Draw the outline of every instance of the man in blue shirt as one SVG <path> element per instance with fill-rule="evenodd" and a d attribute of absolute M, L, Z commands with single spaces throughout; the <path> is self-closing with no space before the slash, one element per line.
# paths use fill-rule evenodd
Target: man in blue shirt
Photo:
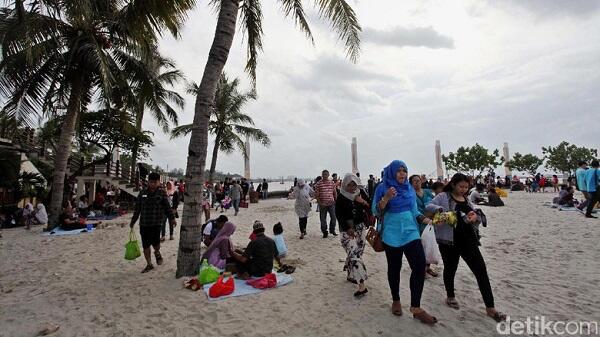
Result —
<path fill-rule="evenodd" d="M 578 161 L 578 168 L 575 175 L 576 177 L 576 184 L 577 190 L 581 191 L 585 198 L 585 202 L 582 202 L 578 207 L 582 212 L 584 208 L 586 208 L 589 201 L 589 195 L 587 191 L 586 176 L 586 172 L 588 169 L 587 163 L 584 161 Z"/>
<path fill-rule="evenodd" d="M 592 211 L 595 205 L 600 199 L 600 192 L 598 187 L 600 180 L 600 174 L 598 171 L 600 164 L 598 160 L 593 160 L 591 164 L 591 169 L 586 171 L 586 187 L 589 197 L 587 208 L 585 216 L 588 218 L 597 218 L 592 215 Z"/>

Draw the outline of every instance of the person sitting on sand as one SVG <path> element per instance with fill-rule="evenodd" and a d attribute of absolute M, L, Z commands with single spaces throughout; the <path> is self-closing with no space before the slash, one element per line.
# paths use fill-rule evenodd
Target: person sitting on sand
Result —
<path fill-rule="evenodd" d="M 207 259 L 210 264 L 222 270 L 225 269 L 227 263 L 229 258 L 231 258 L 231 253 L 233 250 L 233 244 L 231 240 L 231 235 L 233 235 L 235 231 L 236 227 L 232 222 L 226 222 L 219 231 L 216 237 L 212 242 L 202 257 L 201 260 Z"/>
<path fill-rule="evenodd" d="M 212 242 L 217 236 L 220 230 L 229 219 L 224 215 L 220 215 L 217 219 L 210 220 L 203 225 L 202 228 L 203 243 L 208 247 L 210 246 Z"/>
<path fill-rule="evenodd" d="M 506 320 L 506 315 L 496 310 L 492 291 L 484 259 L 479 249 L 479 239 L 474 228 L 482 221 L 474 210 L 474 206 L 466 196 L 469 186 L 469 179 L 465 174 L 457 173 L 452 178 L 448 185 L 444 188 L 444 192 L 434 198 L 427 209 L 432 207 L 443 212 L 453 211 L 457 212 L 457 223 L 454 227 L 448 224 L 439 224 L 436 229 L 436 237 L 444 265 L 443 278 L 447 295 L 446 304 L 452 308 L 459 309 L 459 304 L 455 298 L 454 279 L 461 256 L 475 276 L 486 307 L 486 314 L 498 322 Z"/>
<path fill-rule="evenodd" d="M 69 230 L 86 229 L 87 227 L 85 223 L 81 223 L 79 219 L 74 216 L 74 212 L 70 202 L 65 202 L 62 213 L 59 216 L 59 227 L 64 230 Z"/>
<path fill-rule="evenodd" d="M 367 228 L 365 222 L 366 215 L 371 213 L 370 208 L 370 200 L 365 190 L 360 190 L 361 180 L 355 175 L 351 174 L 347 174 L 342 181 L 340 189 L 340 194 L 336 201 L 335 207 L 336 217 L 339 221 L 341 238 L 341 243 L 346 253 L 346 258 L 344 268 L 347 272 L 347 280 L 358 285 L 358 289 L 354 294 L 355 297 L 363 297 L 368 291 L 365 282 L 368 277 L 367 271 L 364 263 L 362 257 L 366 243 L 365 236 Z"/>
<path fill-rule="evenodd" d="M 273 226 L 273 239 L 275 242 L 277 249 L 279 258 L 283 258 L 287 255 L 288 249 L 283 236 L 283 228 L 282 224 L 279 222 Z"/>
<path fill-rule="evenodd" d="M 488 192 L 488 201 L 486 205 L 494 207 L 499 207 L 504 206 L 504 203 L 498 194 L 495 188 L 490 188 Z"/>
<path fill-rule="evenodd" d="M 48 215 L 45 207 L 42 203 L 38 203 L 34 212 L 33 220 L 34 224 L 45 225 L 48 223 Z"/>
<path fill-rule="evenodd" d="M 578 205 L 578 201 L 574 198 L 574 187 L 572 186 L 564 186 L 560 187 L 562 188 L 560 192 L 559 193 L 558 201 L 557 203 L 561 206 L 570 207 L 574 207 Z"/>
<path fill-rule="evenodd" d="M 480 184 L 477 184 L 474 190 L 473 189 L 469 195 L 469 200 L 474 204 L 486 204 L 485 199 L 480 195 L 482 194 L 484 190 L 484 186 Z"/>
<path fill-rule="evenodd" d="M 266 236 L 264 232 L 265 230 L 264 226 L 261 222 L 256 221 L 253 226 L 253 232 L 256 234 L 257 238 L 249 243 L 245 251 L 233 251 L 231 255 L 235 259 L 237 272 L 240 279 L 247 279 L 251 277 L 261 277 L 272 272 L 273 268 L 273 259 L 275 259 L 279 265 L 282 265 L 275 242 L 270 238 Z"/>

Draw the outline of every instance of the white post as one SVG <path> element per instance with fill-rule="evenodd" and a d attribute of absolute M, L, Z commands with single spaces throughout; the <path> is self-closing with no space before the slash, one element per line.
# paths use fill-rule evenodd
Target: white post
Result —
<path fill-rule="evenodd" d="M 504 160 L 505 172 L 505 176 L 512 176 L 512 173 L 509 167 L 510 157 L 509 149 L 508 144 L 507 142 L 504 143 L 503 152 Z"/>
<path fill-rule="evenodd" d="M 352 167 L 352 173 L 355 174 L 358 172 L 357 153 L 357 139 L 358 138 L 354 137 L 352 139 L 351 149 Z"/>
<path fill-rule="evenodd" d="M 444 175 L 442 163 L 441 145 L 439 140 L 435 140 L 435 151 L 437 174 L 438 179 L 443 179 Z"/>
<path fill-rule="evenodd" d="M 244 158 L 244 177 L 249 180 L 250 180 L 251 176 L 250 169 L 250 146 L 249 135 L 248 137 L 247 135 L 245 144 L 246 150 L 246 155 Z"/>

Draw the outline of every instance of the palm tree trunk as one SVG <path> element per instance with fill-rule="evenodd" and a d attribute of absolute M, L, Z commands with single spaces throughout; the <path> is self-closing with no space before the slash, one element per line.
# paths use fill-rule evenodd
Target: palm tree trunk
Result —
<path fill-rule="evenodd" d="M 192 129 L 188 153 L 186 172 L 186 194 L 181 224 L 176 276 L 177 277 L 194 275 L 198 271 L 201 255 L 201 247 L 202 235 L 201 231 L 202 199 L 202 192 L 208 142 L 208 129 L 210 114 L 214 99 L 218 82 L 228 57 L 235 33 L 238 10 L 238 0 L 221 0 L 218 19 L 215 34 L 195 103 L 195 113 L 193 123 L 196 128 Z"/>
<path fill-rule="evenodd" d="M 50 229 L 56 226 L 57 224 L 63 201 L 65 177 L 72 145 L 72 141 L 75 131 L 76 122 L 81 108 L 82 78 L 74 80 L 71 91 L 67 111 L 66 117 L 61 128 L 61 132 L 57 148 L 61 151 L 55 151 L 52 190 L 50 205 L 49 223 L 48 225 Z"/>
<path fill-rule="evenodd" d="M 218 154 L 221 137 L 220 133 L 217 133 L 215 140 L 212 157 L 211 160 L 211 164 L 209 174 L 209 184 L 213 184 L 213 179 L 216 168 L 216 166 Z"/>
<path fill-rule="evenodd" d="M 130 174 L 130 183 L 137 185 L 138 181 L 137 180 L 137 171 L 136 173 L 137 157 L 139 144 L 136 140 L 132 149 L 131 159 Z M 136 113 L 136 130 L 141 131 L 143 115 L 143 105 Z"/>

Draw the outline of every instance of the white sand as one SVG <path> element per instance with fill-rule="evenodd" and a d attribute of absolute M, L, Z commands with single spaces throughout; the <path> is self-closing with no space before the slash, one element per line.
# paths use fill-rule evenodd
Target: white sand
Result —
<path fill-rule="evenodd" d="M 369 294 L 361 300 L 353 299 L 354 285 L 346 282 L 341 260 L 345 257 L 338 238 L 321 239 L 317 214 L 312 213 L 308 225 L 308 239 L 298 240 L 297 220 L 293 211 L 293 201 L 269 200 L 242 211 L 239 217 L 230 216 L 239 227 L 233 238 L 238 245 L 246 245 L 253 219 L 261 219 L 269 229 L 277 220 L 283 223 L 291 262 L 298 264 L 293 284 L 259 294 L 209 303 L 203 293 L 182 289 L 182 280 L 175 279 L 177 241 L 167 241 L 163 248 L 164 265 L 147 274 L 139 274 L 144 265 L 143 258 L 132 262 L 122 259 L 129 227 L 114 226 L 85 235 L 62 237 L 43 237 L 39 227 L 29 232 L 21 228 L 4 230 L 0 242 L 0 336 L 33 336 L 49 322 L 61 326 L 53 336 L 396 336 L 407 333 L 418 336 L 489 336 L 495 334 L 496 323 L 484 315 L 484 306 L 473 276 L 462 261 L 456 279 L 457 297 L 463 307 L 457 311 L 444 306 L 445 293 L 441 276 L 426 281 L 422 306 L 440 319 L 434 328 L 419 323 L 408 315 L 409 296 L 408 281 L 410 271 L 406 262 L 402 273 L 401 294 L 405 315 L 397 318 L 388 311 L 391 300 L 387 283 L 385 256 L 374 252 L 368 247 L 364 258 L 369 272 Z M 510 193 L 504 208 L 485 208 L 490 225 L 483 230 L 482 247 L 498 308 L 517 319 L 544 314 L 550 319 L 600 320 L 600 248 L 600 219 L 583 219 L 581 214 L 562 212 L 541 206 L 543 201 L 551 200 L 551 194 L 528 195 L 521 192 Z M 115 221 L 127 223 L 128 219 Z"/>

